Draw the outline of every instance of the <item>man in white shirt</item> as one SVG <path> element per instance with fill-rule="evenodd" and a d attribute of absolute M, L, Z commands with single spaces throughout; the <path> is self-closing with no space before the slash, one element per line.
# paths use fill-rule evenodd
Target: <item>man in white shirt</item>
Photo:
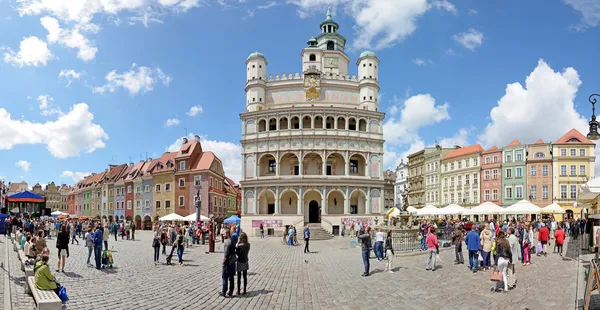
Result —
<path fill-rule="evenodd" d="M 383 246 L 383 244 L 385 240 L 385 236 L 381 228 L 379 228 L 376 234 L 375 253 L 378 260 L 380 261 L 384 259 Z"/>
<path fill-rule="evenodd" d="M 493 238 L 497 237 L 495 235 L 495 225 L 493 220 L 492 220 L 489 225 L 490 227 L 490 229 L 492 233 L 492 238 Z"/>

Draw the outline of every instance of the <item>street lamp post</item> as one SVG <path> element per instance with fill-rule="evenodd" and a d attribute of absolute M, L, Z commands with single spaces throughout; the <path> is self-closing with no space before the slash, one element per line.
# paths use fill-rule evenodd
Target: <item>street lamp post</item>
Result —
<path fill-rule="evenodd" d="M 599 123 L 596 119 L 595 112 L 595 105 L 597 101 L 596 97 L 600 97 L 600 94 L 593 94 L 589 96 L 589 101 L 592 105 L 592 114 L 591 119 L 589 122 L 589 133 L 587 134 L 587 138 L 591 140 L 596 140 L 600 139 L 600 134 L 598 131 Z"/>
<path fill-rule="evenodd" d="M 210 213 L 209 218 L 210 216 L 209 233 L 209 253 L 214 253 L 215 251 L 215 234 L 214 227 L 215 227 L 213 219 L 214 215 Z"/>

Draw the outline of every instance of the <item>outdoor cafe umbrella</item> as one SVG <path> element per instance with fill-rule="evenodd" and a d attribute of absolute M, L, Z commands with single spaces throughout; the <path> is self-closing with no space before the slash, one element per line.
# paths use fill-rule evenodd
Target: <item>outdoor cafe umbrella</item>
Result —
<path fill-rule="evenodd" d="M 556 203 L 553 203 L 541 209 L 541 213 L 544 214 L 565 214 L 566 212 L 565 210 Z"/>
<path fill-rule="evenodd" d="M 533 204 L 527 200 L 522 200 L 504 209 L 502 213 L 505 214 L 538 214 L 541 212 L 541 208 Z"/>
<path fill-rule="evenodd" d="M 184 217 L 183 221 L 188 221 L 195 222 L 196 220 L 196 213 L 193 213 L 189 215 L 185 217 Z M 200 215 L 200 220 L 203 221 L 208 221 L 211 220 L 207 217 Z"/>
<path fill-rule="evenodd" d="M 488 201 L 481 204 L 473 208 L 465 210 L 462 215 L 464 216 L 469 215 L 482 215 L 501 214 L 504 210 L 505 209 L 493 203 Z"/>
<path fill-rule="evenodd" d="M 464 214 L 462 213 L 466 210 L 463 207 L 456 204 L 451 204 L 438 210 L 438 215 L 457 215 Z"/>
<path fill-rule="evenodd" d="M 159 218 L 160 221 L 184 221 L 184 217 L 181 216 L 175 213 L 172 213 L 163 217 Z"/>
<path fill-rule="evenodd" d="M 438 208 L 432 205 L 427 205 L 424 207 L 419 209 L 418 208 L 416 212 L 418 216 L 431 216 L 439 214 L 438 212 L 439 210 Z"/>

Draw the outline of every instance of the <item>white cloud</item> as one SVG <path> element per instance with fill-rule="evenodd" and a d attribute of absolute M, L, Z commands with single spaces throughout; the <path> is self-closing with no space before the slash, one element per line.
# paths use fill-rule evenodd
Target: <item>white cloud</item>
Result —
<path fill-rule="evenodd" d="M 171 118 L 166 120 L 164 126 L 166 127 L 170 127 L 175 126 L 180 124 L 180 120 L 175 118 Z"/>
<path fill-rule="evenodd" d="M 16 162 L 15 165 L 25 172 L 28 172 L 30 168 L 31 164 L 30 162 L 24 160 L 20 160 Z"/>
<path fill-rule="evenodd" d="M 84 103 L 75 104 L 69 112 L 61 116 L 55 121 L 48 121 L 44 123 L 34 123 L 29 121 L 12 119 L 7 110 L 0 108 L 0 150 L 6 150 L 11 149 L 14 145 L 27 144 L 45 144 L 52 155 L 57 158 L 65 158 L 77 156 L 83 151 L 88 152 L 92 152 L 98 148 L 105 148 L 104 142 L 108 137 L 101 126 L 93 123 L 94 116 L 88 109 L 88 105 Z"/>
<path fill-rule="evenodd" d="M 446 0 L 438 0 L 432 2 L 432 6 L 439 10 L 443 10 L 456 14 L 457 12 L 456 6 L 448 1 Z"/>
<path fill-rule="evenodd" d="M 597 27 L 600 23 L 600 3 L 596 0 L 563 0 L 566 4 L 570 5 L 577 11 L 582 14 L 582 18 L 581 23 L 582 24 L 575 28 L 582 30 L 589 27 Z"/>
<path fill-rule="evenodd" d="M 413 33 L 417 28 L 417 20 L 427 12 L 431 7 L 426 0 L 407 0 L 403 1 L 393 0 L 367 0 L 363 1 L 353 0 L 290 0 L 289 3 L 298 6 L 298 13 L 301 18 L 305 18 L 310 16 L 315 12 L 324 13 L 328 7 L 332 5 L 334 13 L 338 6 L 353 18 L 355 23 L 354 29 L 357 36 L 354 41 L 353 46 L 354 49 L 364 49 L 368 48 L 377 49 L 382 49 L 393 45 L 401 41 Z"/>
<path fill-rule="evenodd" d="M 127 89 L 130 95 L 135 95 L 141 92 L 145 93 L 153 90 L 154 86 L 158 81 L 167 86 L 168 86 L 172 78 L 164 73 L 160 68 L 151 68 L 143 66 L 137 66 L 137 64 L 133 63 L 130 70 L 122 73 L 117 73 L 115 69 L 106 75 L 107 84 L 93 88 L 93 92 L 99 93 L 114 92 L 120 87 Z"/>
<path fill-rule="evenodd" d="M 468 10 L 468 14 L 471 16 L 474 16 L 478 14 L 478 11 L 475 9 L 472 8 Z"/>
<path fill-rule="evenodd" d="M 547 142 L 554 142 L 573 127 L 587 135 L 587 119 L 576 111 L 574 105 L 574 100 L 579 87 L 582 83 L 576 70 L 570 67 L 565 69 L 561 72 L 555 71 L 543 60 L 539 60 L 536 67 L 525 80 L 525 85 L 515 82 L 506 86 L 505 93 L 490 113 L 490 121 L 483 132 L 479 137 L 480 142 L 487 148 L 493 145 L 500 147 L 504 146 L 514 139 L 518 139 L 523 143 L 533 143 L 540 138 Z"/>
<path fill-rule="evenodd" d="M 199 114 L 203 113 L 203 109 L 201 105 L 194 105 L 196 106 L 192 106 L 188 112 L 186 114 L 189 116 L 197 116 Z"/>
<path fill-rule="evenodd" d="M 70 48 L 74 48 L 78 49 L 77 57 L 84 61 L 89 61 L 95 58 L 95 56 L 98 50 L 81 32 L 82 28 L 81 26 L 76 26 L 72 29 L 63 29 L 56 18 L 45 16 L 40 19 L 41 24 L 48 32 L 47 39 L 49 43 L 59 43 Z M 92 28 L 88 27 L 84 30 L 94 29 L 91 31 L 97 30 L 97 28 Z"/>
<path fill-rule="evenodd" d="M 265 10 L 279 5 L 284 3 L 283 2 L 279 3 L 275 1 L 271 1 L 266 4 L 257 6 L 253 9 L 248 9 L 248 17 L 252 17 L 254 16 L 256 11 L 259 10 Z M 245 0 L 241 0 L 243 1 L 239 1 L 240 3 Z"/>
<path fill-rule="evenodd" d="M 4 62 L 13 64 L 15 67 L 32 66 L 38 67 L 39 66 L 45 66 L 49 60 L 51 60 L 54 56 L 44 41 L 34 36 L 24 38 L 20 43 L 20 48 L 18 52 L 15 52 L 8 48 L 3 48 L 8 51 L 3 54 Z"/>
<path fill-rule="evenodd" d="M 60 176 L 61 178 L 65 177 L 68 178 L 72 178 L 73 182 L 76 183 L 82 180 L 86 177 L 92 174 L 89 172 L 74 172 L 66 170 L 62 172 Z"/>
<path fill-rule="evenodd" d="M 223 166 L 226 176 L 238 183 L 241 178 L 241 168 L 242 164 L 241 153 L 241 145 L 230 142 L 211 140 L 207 139 L 203 136 L 201 136 L 201 140 L 202 150 L 206 152 L 211 151 L 222 161 Z M 182 138 L 178 138 L 170 145 L 166 149 L 166 151 L 173 152 L 178 151 L 183 143 Z M 194 139 L 194 134 L 190 133 L 187 137 L 189 140 Z"/>
<path fill-rule="evenodd" d="M 54 98 L 53 98 L 48 95 L 40 95 L 37 99 L 40 104 L 39 105 L 40 110 L 42 115 L 47 116 L 58 114 L 56 115 L 62 115 L 63 113 L 61 109 L 53 104 Z"/>
<path fill-rule="evenodd" d="M 484 34 L 470 27 L 467 32 L 458 33 L 453 36 L 453 39 L 462 45 L 466 48 L 472 51 L 476 48 L 482 45 L 484 38 Z"/>
<path fill-rule="evenodd" d="M 448 112 L 449 104 L 445 103 L 441 105 L 436 105 L 435 99 L 429 94 L 418 94 L 407 99 L 402 102 L 399 99 L 395 98 L 397 109 L 396 107 L 397 114 L 392 114 L 384 124 L 384 139 L 390 143 L 394 144 L 411 141 L 417 137 L 420 128 L 438 123 L 451 118 Z"/>
<path fill-rule="evenodd" d="M 418 66 L 424 66 L 434 63 L 431 60 L 423 58 L 417 58 L 413 60 L 413 63 Z"/>
<path fill-rule="evenodd" d="M 75 70 L 71 69 L 64 69 L 59 72 L 59 79 L 65 79 L 67 80 L 67 84 L 66 87 L 69 87 L 71 84 L 73 80 L 77 80 L 81 77 L 82 73 L 83 72 L 76 72 Z"/>

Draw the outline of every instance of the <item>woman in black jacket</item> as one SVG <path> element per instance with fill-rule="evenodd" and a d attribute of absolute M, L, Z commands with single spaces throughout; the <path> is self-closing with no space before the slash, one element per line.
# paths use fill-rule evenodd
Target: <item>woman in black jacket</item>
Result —
<path fill-rule="evenodd" d="M 509 263 L 512 263 L 512 254 L 511 249 L 509 243 L 506 238 L 506 235 L 504 231 L 500 230 L 497 237 L 496 244 L 496 254 L 499 258 L 497 267 L 500 272 L 502 272 L 503 281 L 504 285 L 504 292 L 508 291 L 508 287 L 507 272 Z"/>
<path fill-rule="evenodd" d="M 392 232 L 390 229 L 387 234 L 385 244 L 385 249 L 386 253 L 387 263 L 385 271 L 389 271 L 387 272 L 392 273 L 394 272 L 392 267 L 394 259 L 394 255 L 392 240 Z"/>
<path fill-rule="evenodd" d="M 58 260 L 58 264 L 56 272 L 64 272 L 64 268 L 66 263 L 66 258 L 69 257 L 69 250 L 68 246 L 70 241 L 70 237 L 65 224 L 63 224 L 57 238 Z M 61 266 L 61 257 L 62 259 L 62 269 Z"/>
<path fill-rule="evenodd" d="M 250 248 L 250 244 L 248 243 L 248 239 L 247 234 L 242 232 L 239 237 L 239 241 L 236 248 L 237 260 L 237 277 L 238 295 L 242 295 L 240 292 L 241 286 L 241 278 L 243 274 L 244 284 L 243 295 L 246 295 L 247 279 L 247 271 L 249 270 L 248 255 Z"/>

